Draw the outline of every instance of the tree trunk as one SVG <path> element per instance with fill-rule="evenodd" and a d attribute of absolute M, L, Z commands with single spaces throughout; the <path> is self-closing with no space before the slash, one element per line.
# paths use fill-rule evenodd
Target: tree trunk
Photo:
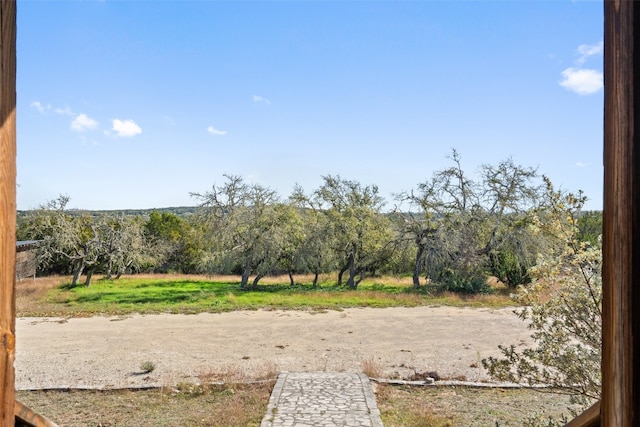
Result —
<path fill-rule="evenodd" d="M 126 266 L 121 266 L 118 270 L 118 272 L 115 278 L 117 280 L 121 278 L 121 277 L 132 264 L 132 260 L 125 265 Z"/>
<path fill-rule="evenodd" d="M 94 269 L 92 268 L 87 271 L 87 273 L 85 282 L 85 286 L 88 287 L 90 286 L 93 273 L 94 273 Z"/>
<path fill-rule="evenodd" d="M 318 282 L 319 272 L 316 270 L 314 273 L 314 278 L 312 286 L 314 287 L 314 288 L 318 286 Z"/>
<path fill-rule="evenodd" d="M 85 265 L 84 261 L 75 261 L 74 264 L 73 272 L 73 276 L 72 280 L 71 287 L 73 287 L 77 286 L 77 283 L 84 269 Z"/>
<path fill-rule="evenodd" d="M 295 284 L 293 274 L 294 273 L 290 272 L 288 274 L 290 281 L 290 285 L 292 288 Z"/>
<path fill-rule="evenodd" d="M 248 262 L 245 266 L 242 276 L 241 283 L 241 287 L 240 285 L 241 290 L 246 290 L 250 274 L 251 274 L 251 267 L 249 263 Z"/>
<path fill-rule="evenodd" d="M 349 269 L 349 264 L 348 262 L 345 266 L 340 269 L 338 276 L 338 286 L 342 286 L 342 280 L 344 272 L 346 272 L 347 269 Z"/>
<path fill-rule="evenodd" d="M 364 270 L 360 270 L 359 275 L 359 277 L 357 281 L 355 281 L 355 288 L 357 288 L 359 284 L 360 283 L 361 283 L 364 278 Z"/>
<path fill-rule="evenodd" d="M 251 289 L 256 289 L 258 284 L 259 280 L 264 277 L 264 275 L 258 274 L 253 281 Z"/>
<path fill-rule="evenodd" d="M 349 278 L 347 282 L 347 286 L 352 289 L 356 289 L 357 288 L 357 284 L 355 280 L 356 273 L 355 258 L 355 249 L 349 256 L 348 262 L 349 270 Z"/>
<path fill-rule="evenodd" d="M 497 231 L 497 227 L 494 227 L 490 236 L 489 240 L 483 249 L 478 250 L 477 254 L 480 255 L 486 255 L 490 253 L 497 245 L 496 238 Z"/>
<path fill-rule="evenodd" d="M 111 280 L 112 278 L 112 269 L 110 265 L 108 265 L 106 269 L 105 276 L 106 280 Z"/>
<path fill-rule="evenodd" d="M 416 255 L 416 259 L 414 267 L 413 278 L 413 287 L 416 289 L 420 288 L 420 281 L 419 281 L 422 268 L 423 257 L 425 252 L 425 245 L 418 244 L 418 251 Z"/>

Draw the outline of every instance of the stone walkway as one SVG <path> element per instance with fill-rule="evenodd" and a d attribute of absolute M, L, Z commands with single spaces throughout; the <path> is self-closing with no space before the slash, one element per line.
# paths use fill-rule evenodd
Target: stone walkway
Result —
<path fill-rule="evenodd" d="M 383 427 L 380 416 L 368 377 L 361 373 L 329 372 L 284 372 L 279 375 L 271 395 L 266 414 L 260 427 Z"/>

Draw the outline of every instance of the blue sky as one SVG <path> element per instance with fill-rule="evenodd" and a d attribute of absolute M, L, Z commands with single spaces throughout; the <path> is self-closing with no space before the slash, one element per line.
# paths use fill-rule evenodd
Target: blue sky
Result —
<path fill-rule="evenodd" d="M 446 157 L 454 147 L 460 152 L 464 169 L 472 174 L 483 163 L 494 164 L 511 156 L 518 165 L 537 167 L 558 186 L 571 191 L 583 190 L 589 198 L 587 209 L 602 208 L 602 59 L 603 7 L 601 2 L 565 1 L 84 1 L 18 1 L 18 190 L 18 209 L 31 209 L 64 193 L 71 197 L 70 207 L 86 209 L 145 208 L 196 205 L 189 192 L 205 192 L 229 173 L 277 190 L 285 198 L 297 182 L 309 193 L 321 185 L 323 175 L 331 174 L 377 186 L 391 205 L 391 194 L 411 189 L 448 164 Z"/>

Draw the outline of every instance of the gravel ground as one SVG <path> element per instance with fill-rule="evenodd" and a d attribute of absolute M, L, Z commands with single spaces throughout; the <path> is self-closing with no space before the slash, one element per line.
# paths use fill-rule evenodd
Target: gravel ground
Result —
<path fill-rule="evenodd" d="M 499 354 L 498 344 L 528 345 L 532 342 L 526 324 L 515 316 L 512 309 L 482 309 L 438 307 L 375 309 L 365 308 L 317 313 L 306 311 L 246 311 L 217 314 L 177 315 L 171 314 L 117 317 L 70 318 L 19 318 L 16 322 L 17 349 L 16 354 L 16 389 L 21 390 L 56 388 L 111 388 L 173 385 L 185 382 L 198 382 L 200 378 L 241 372 L 248 376 L 258 376 L 270 370 L 284 371 L 361 370 L 364 362 L 380 371 L 382 376 L 406 378 L 416 372 L 437 371 L 440 377 L 473 381 L 489 380 L 480 365 L 483 358 Z M 141 364 L 150 361 L 156 368 L 150 373 L 141 373 Z"/>

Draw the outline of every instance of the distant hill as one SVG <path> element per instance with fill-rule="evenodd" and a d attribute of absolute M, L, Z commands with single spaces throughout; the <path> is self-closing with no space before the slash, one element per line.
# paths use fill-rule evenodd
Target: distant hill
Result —
<path fill-rule="evenodd" d="M 178 216 L 188 216 L 194 214 L 199 207 L 193 206 L 184 206 L 182 207 L 170 207 L 162 208 L 140 209 L 109 210 L 92 210 L 72 209 L 65 211 L 68 213 L 81 215 L 88 214 L 94 216 L 98 216 L 107 214 L 112 215 L 137 216 L 149 216 L 154 211 L 161 213 L 172 213 Z M 31 211 L 25 210 L 20 210 L 16 212 L 19 217 L 27 214 Z"/>
<path fill-rule="evenodd" d="M 70 214 L 77 213 L 78 215 L 87 214 L 94 216 L 98 216 L 106 214 L 130 216 L 149 216 L 151 212 L 156 211 L 160 213 L 172 213 L 178 216 L 188 216 L 193 214 L 198 210 L 198 206 L 184 206 L 180 207 L 153 208 L 149 209 L 135 209 L 113 210 L 93 210 L 71 209 L 66 211 Z M 408 218 L 411 217 L 417 218 L 421 217 L 421 214 L 408 212 L 393 212 L 384 214 L 394 219 L 398 219 L 404 217 Z M 579 214 L 582 216 L 600 216 L 601 219 L 602 211 L 583 211 Z M 18 217 L 22 216 L 31 211 L 27 210 L 18 210 L 17 213 Z"/>

